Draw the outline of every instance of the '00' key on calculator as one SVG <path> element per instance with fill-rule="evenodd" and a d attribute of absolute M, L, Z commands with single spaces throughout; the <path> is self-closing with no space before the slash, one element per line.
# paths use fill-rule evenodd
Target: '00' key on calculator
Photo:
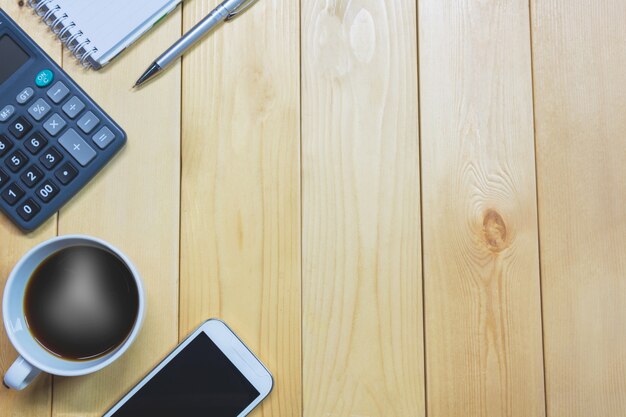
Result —
<path fill-rule="evenodd" d="M 62 207 L 104 167 L 126 143 L 126 134 L 30 37 L 0 9 L 0 209 L 18 226 L 25 231 L 31 231 L 37 228 Z"/>

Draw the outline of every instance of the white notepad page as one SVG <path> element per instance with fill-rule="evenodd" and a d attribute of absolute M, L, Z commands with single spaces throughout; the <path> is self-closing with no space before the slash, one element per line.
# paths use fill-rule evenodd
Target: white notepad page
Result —
<path fill-rule="evenodd" d="M 79 55 L 96 47 L 97 51 L 90 53 L 86 60 L 97 69 L 104 66 L 147 31 L 163 17 L 174 9 L 182 0 L 52 0 L 61 8 L 56 14 L 62 13 L 68 16 L 58 24 L 66 26 L 72 23 L 75 25 L 66 34 L 65 39 L 80 30 L 84 35 L 74 39 L 74 45 L 83 44 L 83 51 L 78 51 Z M 83 43 L 88 40 L 88 44 Z"/>

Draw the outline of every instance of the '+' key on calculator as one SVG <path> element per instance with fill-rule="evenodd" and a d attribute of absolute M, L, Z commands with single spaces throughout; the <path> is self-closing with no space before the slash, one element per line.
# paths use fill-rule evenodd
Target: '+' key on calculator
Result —
<path fill-rule="evenodd" d="M 0 8 L 0 210 L 25 232 L 34 230 L 60 209 L 105 166 L 126 143 L 126 133 Z"/>

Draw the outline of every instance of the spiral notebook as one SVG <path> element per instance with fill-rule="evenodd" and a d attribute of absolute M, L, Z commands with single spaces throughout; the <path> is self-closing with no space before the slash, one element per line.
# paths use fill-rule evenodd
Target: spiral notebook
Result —
<path fill-rule="evenodd" d="M 182 0 L 28 0 L 29 5 L 76 57 L 83 65 L 97 69 L 102 68 L 145 33 L 164 17 L 174 10 Z"/>

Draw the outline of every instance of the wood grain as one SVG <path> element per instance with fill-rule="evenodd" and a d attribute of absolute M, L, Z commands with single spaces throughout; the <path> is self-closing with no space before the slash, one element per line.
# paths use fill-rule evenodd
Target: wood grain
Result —
<path fill-rule="evenodd" d="M 147 321 L 136 345 L 115 365 L 95 375 L 72 379 L 41 377 L 30 388 L 17 394 L 0 387 L 0 417 L 98 417 L 189 332 L 211 316 L 229 323 L 275 374 L 276 390 L 253 415 L 268 417 L 472 417 L 614 417 L 626 415 L 626 257 L 626 147 L 623 136 L 626 129 L 626 3 L 619 0 L 537 1 L 513 0 L 485 1 L 426 0 L 410 1 L 343 0 L 261 1 L 237 21 L 224 25 L 184 57 L 183 63 L 137 93 L 129 88 L 154 57 L 212 9 L 219 0 L 186 0 L 185 6 L 101 73 L 82 71 L 43 25 L 15 0 L 0 0 L 0 4 L 125 128 L 130 138 L 126 149 L 82 193 L 37 232 L 25 236 L 0 215 L 0 285 L 15 263 L 32 246 L 59 233 L 85 233 L 106 239 L 127 253 L 143 274 L 148 297 Z M 0 370 L 3 374 L 16 356 L 3 330 L 0 335 Z M 535 178 L 534 123 L 536 127 L 537 182 Z M 419 107 L 421 111 L 421 181 L 420 174 Z M 542 348 L 545 343 L 545 393 Z"/>
<path fill-rule="evenodd" d="M 421 105 L 422 111 L 423 216 L 428 414 L 433 416 L 460 417 L 488 416 L 527 417 L 544 416 L 540 287 L 539 273 L 530 40 L 528 3 L 522 0 L 490 1 L 421 0 L 419 4 Z"/>
<path fill-rule="evenodd" d="M 148 371 L 177 344 L 178 326 L 179 209 L 180 159 L 180 98 L 181 70 L 179 65 L 171 69 L 154 83 L 138 91 L 131 91 L 131 86 L 159 50 L 166 48 L 181 35 L 181 13 L 177 12 L 102 72 L 85 71 L 66 53 L 64 67 L 87 92 L 125 129 L 128 136 L 127 146 L 88 186 L 61 211 L 59 218 L 59 234 L 82 233 L 105 239 L 122 250 L 135 263 L 143 278 L 147 299 L 146 321 L 137 341 L 121 359 L 106 369 L 90 376 L 70 379 L 54 378 L 53 416 L 99 416 Z"/>
<path fill-rule="evenodd" d="M 367 0 L 337 1 L 303 1 L 302 25 L 303 119 L 303 333 L 304 417 L 372 416 L 381 417 L 424 416 L 424 398 L 423 345 L 420 245 L 420 209 L 416 7 L 413 1 L 380 2 Z"/>
<path fill-rule="evenodd" d="M 539 187 L 542 275 L 544 307 L 546 379 L 548 416 L 586 417 L 625 416 L 626 412 L 626 247 L 626 149 L 624 133 L 626 129 L 626 25 L 626 3 L 619 0 L 596 2 L 588 0 L 566 1 L 559 0 L 551 2 L 532 1 L 534 69 Z"/>
<path fill-rule="evenodd" d="M 181 242 L 181 291 L 180 334 L 182 338 L 209 317 L 219 317 L 227 322 L 273 372 L 276 384 L 270 397 L 252 416 L 298 416 L 301 412 L 300 194 L 299 135 L 300 110 L 298 1 L 264 0 L 233 22 L 224 25 L 185 56 L 183 63 L 183 164 Z M 189 28 L 210 11 L 218 2 L 196 0 L 185 5 L 184 27 Z"/>
<path fill-rule="evenodd" d="M 14 226 L 4 215 L 0 215 L 0 285 L 3 289 L 9 274 L 19 259 L 30 249 L 37 244 L 55 236 L 57 223 L 57 216 L 53 217 L 35 232 L 25 235 Z M 51 390 L 51 378 L 42 374 L 27 390 L 20 392 L 10 391 L 4 387 L 0 387 L 0 416 L 41 417 L 50 416 Z M 61 47 L 45 26 L 39 24 L 37 19 L 33 17 L 29 8 L 19 6 L 15 0 L 0 0 L 0 7 L 22 26 L 35 41 L 57 62 L 61 62 Z M 3 324 L 0 333 L 0 378 L 4 375 L 15 359 L 17 354 L 8 339 Z M 3 104 L 7 98 L 2 97 Z"/>

